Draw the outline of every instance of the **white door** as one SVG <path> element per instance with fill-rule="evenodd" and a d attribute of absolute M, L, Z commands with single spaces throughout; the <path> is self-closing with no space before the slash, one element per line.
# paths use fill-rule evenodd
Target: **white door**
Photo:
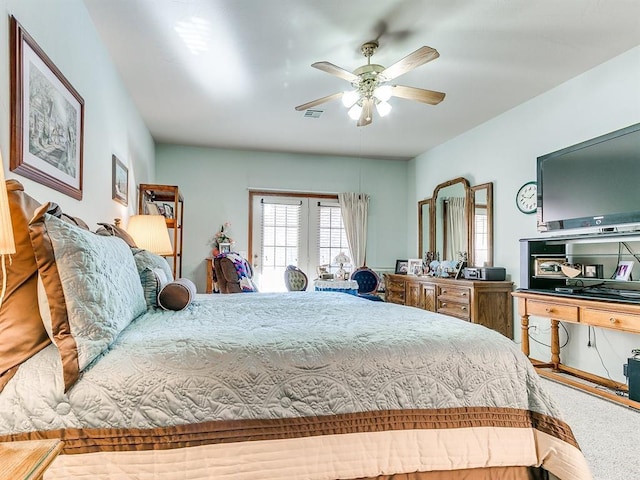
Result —
<path fill-rule="evenodd" d="M 309 279 L 309 288 L 313 289 L 312 282 L 319 264 L 331 264 L 332 259 L 342 250 L 348 254 L 348 247 L 337 198 L 320 198 L 307 195 L 286 196 L 264 195 L 253 195 L 251 208 L 252 228 L 252 246 L 251 259 L 254 270 L 254 279 L 260 292 L 269 292 L 286 291 L 284 280 L 284 271 L 287 265 L 295 265 L 306 273 Z"/>

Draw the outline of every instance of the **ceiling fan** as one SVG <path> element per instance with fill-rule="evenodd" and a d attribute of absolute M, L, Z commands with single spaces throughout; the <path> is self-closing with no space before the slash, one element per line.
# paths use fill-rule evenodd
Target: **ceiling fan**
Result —
<path fill-rule="evenodd" d="M 296 111 L 303 111 L 332 100 L 342 98 L 343 103 L 349 110 L 350 117 L 356 119 L 358 126 L 371 125 L 374 105 L 382 117 L 391 111 L 391 105 L 386 101 L 392 97 L 397 97 L 435 105 L 441 102 L 445 98 L 445 93 L 413 87 L 389 84 L 392 80 L 422 65 L 439 57 L 437 50 L 427 46 L 422 47 L 387 68 L 380 65 L 371 63 L 371 57 L 378 48 L 378 42 L 372 41 L 362 45 L 361 52 L 367 59 L 367 64 L 362 66 L 351 72 L 326 61 L 313 63 L 311 66 L 350 82 L 355 90 L 335 93 L 295 107 Z"/>

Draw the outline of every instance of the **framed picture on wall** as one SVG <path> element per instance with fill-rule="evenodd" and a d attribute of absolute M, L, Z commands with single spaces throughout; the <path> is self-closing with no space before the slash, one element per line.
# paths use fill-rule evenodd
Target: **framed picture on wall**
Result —
<path fill-rule="evenodd" d="M 83 163 L 83 138 L 84 100 L 34 40 L 22 27 L 15 18 L 10 16 L 10 31 L 11 155 L 10 167 L 11 171 L 77 199 L 82 199 Z"/>
<path fill-rule="evenodd" d="M 128 204 L 128 168 L 114 155 L 112 155 L 112 198 L 126 207 Z"/>

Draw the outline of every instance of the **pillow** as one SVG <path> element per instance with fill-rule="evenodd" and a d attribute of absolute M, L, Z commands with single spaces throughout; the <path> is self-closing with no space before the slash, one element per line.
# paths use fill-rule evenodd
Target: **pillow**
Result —
<path fill-rule="evenodd" d="M 166 259 L 158 255 L 146 250 L 136 248 L 132 250 L 143 290 L 146 303 L 148 308 L 158 307 L 157 298 L 162 288 L 167 283 L 174 280 L 172 271 L 170 266 Z"/>
<path fill-rule="evenodd" d="M 120 238 L 126 242 L 130 248 L 136 248 L 137 246 L 133 238 L 123 229 L 115 225 L 110 224 L 106 223 L 97 223 L 101 226 L 96 230 L 96 234 L 106 236 L 116 236 Z"/>
<path fill-rule="evenodd" d="M 0 311 L 0 392 L 16 371 L 19 365 L 49 344 L 50 340 L 44 328 L 38 307 L 37 296 L 37 281 L 38 275 L 36 262 L 29 235 L 28 221 L 40 204 L 24 192 L 22 184 L 16 180 L 7 180 L 6 184 L 15 243 L 17 252 L 11 256 L 11 262 L 6 261 L 7 290 Z M 2 281 L 2 274 L 0 270 L 0 285 Z"/>
<path fill-rule="evenodd" d="M 49 202 L 49 207 L 46 212 L 67 222 L 77 226 L 85 230 L 90 230 L 88 225 L 82 219 L 65 214 L 60 207 L 60 206 L 53 202 Z"/>
<path fill-rule="evenodd" d="M 134 319 L 146 311 L 144 296 L 131 250 L 120 238 L 99 236 L 46 213 L 48 205 L 44 205 L 36 211 L 29 225 L 30 236 L 43 286 L 46 293 L 46 310 L 42 316 L 44 322 L 50 323 L 51 338 L 58 348 L 62 359 L 65 391 L 69 389 L 77 379 L 80 372 L 111 345 L 121 331 Z"/>
<path fill-rule="evenodd" d="M 166 310 L 185 310 L 192 301 L 196 294 L 196 286 L 192 281 L 186 278 L 180 278 L 165 285 L 160 292 L 158 296 L 158 305 Z"/>

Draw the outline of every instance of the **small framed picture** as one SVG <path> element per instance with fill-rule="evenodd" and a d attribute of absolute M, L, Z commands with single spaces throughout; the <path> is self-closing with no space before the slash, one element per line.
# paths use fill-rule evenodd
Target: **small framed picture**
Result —
<path fill-rule="evenodd" d="M 407 269 L 407 273 L 410 275 L 422 275 L 423 273 L 422 259 L 409 259 L 408 262 Z"/>
<path fill-rule="evenodd" d="M 231 244 L 229 243 L 219 243 L 218 248 L 219 246 L 219 252 L 222 253 L 230 253 L 231 251 Z"/>
<path fill-rule="evenodd" d="M 535 259 L 535 276 L 542 276 L 565 277 L 562 271 L 562 265 L 568 262 L 566 257 L 556 257 L 548 258 L 540 257 Z"/>
<path fill-rule="evenodd" d="M 112 155 L 112 198 L 126 207 L 128 204 L 128 168 L 114 155 Z"/>
<path fill-rule="evenodd" d="M 615 280 L 622 281 L 628 281 L 631 277 L 631 273 L 633 265 L 633 261 L 620 261 L 615 272 Z"/>
<path fill-rule="evenodd" d="M 395 271 L 396 274 L 407 274 L 408 272 L 408 260 L 396 260 L 396 264 Z"/>
<path fill-rule="evenodd" d="M 167 203 L 165 203 L 163 204 L 164 210 L 164 216 L 167 218 L 171 219 L 174 217 L 174 213 L 173 206 Z"/>

